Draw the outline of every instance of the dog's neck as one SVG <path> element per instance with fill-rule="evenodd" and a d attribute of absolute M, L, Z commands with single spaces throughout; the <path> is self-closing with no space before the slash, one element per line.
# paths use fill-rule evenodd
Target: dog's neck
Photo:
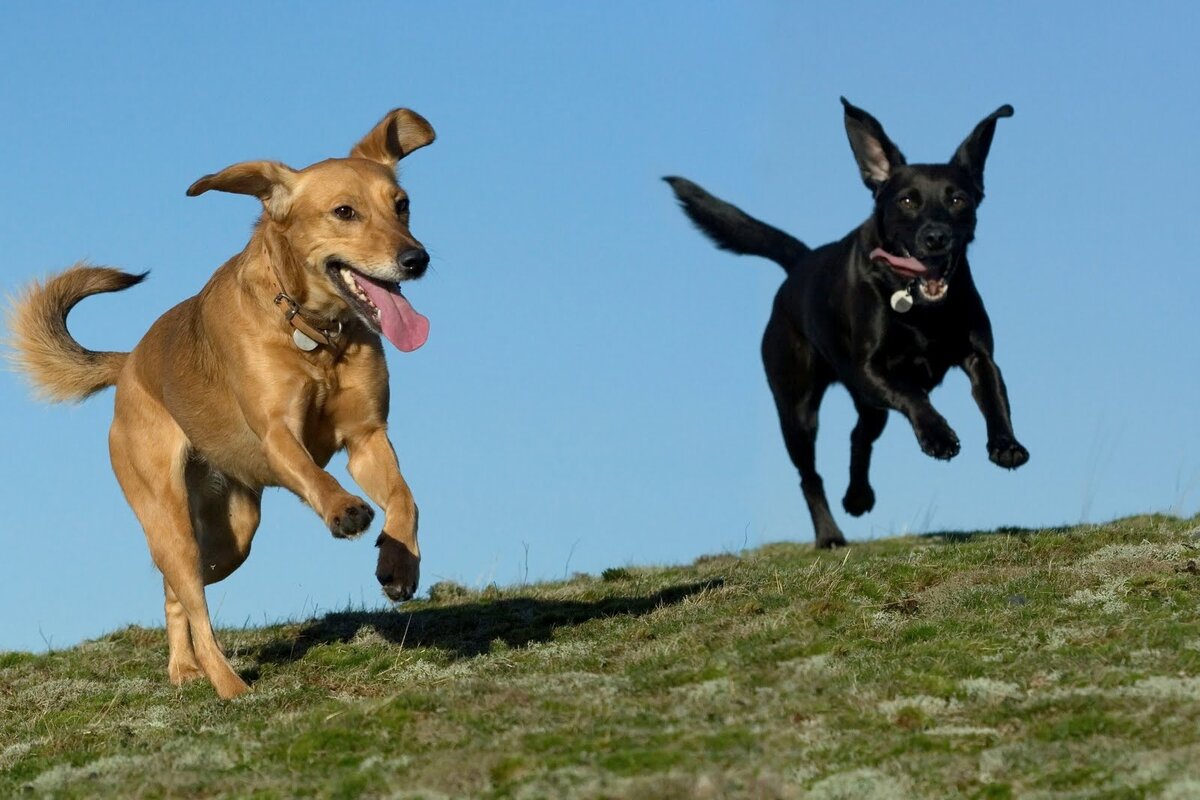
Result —
<path fill-rule="evenodd" d="M 260 225 L 247 249 L 247 262 L 266 266 L 259 276 L 267 291 L 258 290 L 254 292 L 264 300 L 269 298 L 271 309 L 268 313 L 282 316 L 284 322 L 292 331 L 294 342 L 303 350 L 311 350 L 318 346 L 326 348 L 337 354 L 345 347 L 344 322 L 336 318 L 329 318 L 305 308 L 306 296 L 298 271 L 304 269 L 286 243 Z"/>

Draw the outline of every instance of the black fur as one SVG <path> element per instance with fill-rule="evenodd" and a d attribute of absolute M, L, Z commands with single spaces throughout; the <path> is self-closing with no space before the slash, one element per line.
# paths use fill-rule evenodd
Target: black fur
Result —
<path fill-rule="evenodd" d="M 860 416 L 851 436 L 850 482 L 842 506 L 855 517 L 873 509 L 875 498 L 868 476 L 872 446 L 885 427 L 889 408 L 908 418 L 922 450 L 935 458 L 950 459 L 960 451 L 957 435 L 931 404 L 928 394 L 954 365 L 966 371 L 987 427 L 989 459 L 1002 467 L 1016 468 L 1028 461 L 1028 452 L 1015 440 L 1005 385 L 995 363 L 990 322 L 972 278 L 966 255 L 976 224 L 975 210 L 983 198 L 983 171 L 997 119 L 1014 113 L 1007 104 L 980 122 L 946 165 L 909 165 L 875 118 L 843 99 L 846 131 L 863 179 L 876 198 L 872 217 L 841 240 L 812 250 L 788 234 L 755 219 L 683 178 L 666 177 L 690 219 L 723 250 L 766 257 L 779 263 L 789 274 L 776 296 L 762 344 L 762 356 L 789 454 L 798 470 L 820 548 L 844 545 L 844 537 L 831 515 L 815 460 L 818 407 L 829 385 L 840 382 L 848 388 Z M 906 314 L 892 310 L 892 294 L 908 288 L 914 304 Z M 892 257 L 871 259 L 877 248 Z M 914 277 L 912 262 L 926 271 Z"/>

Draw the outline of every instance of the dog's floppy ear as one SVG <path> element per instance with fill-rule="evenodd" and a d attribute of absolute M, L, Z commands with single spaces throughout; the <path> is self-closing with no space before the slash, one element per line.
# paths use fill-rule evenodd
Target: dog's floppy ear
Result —
<path fill-rule="evenodd" d="M 997 119 L 1004 117 L 1011 117 L 1015 111 L 1011 105 L 1005 104 L 999 108 L 979 123 L 973 131 L 958 148 L 950 163 L 959 166 L 968 172 L 972 178 L 978 191 L 982 194 L 984 165 L 990 149 Z"/>
<path fill-rule="evenodd" d="M 889 178 L 895 167 L 906 164 L 906 160 L 901 152 L 887 136 L 881 125 L 873 116 L 849 103 L 845 98 L 840 97 L 845 110 L 845 126 L 852 150 L 858 164 L 865 185 L 874 193 Z"/>
<path fill-rule="evenodd" d="M 399 108 L 388 113 L 350 152 L 351 158 L 362 158 L 378 162 L 393 168 L 398 161 L 416 150 L 433 142 L 436 135 L 430 123 L 411 109 Z"/>
<path fill-rule="evenodd" d="M 254 196 L 259 198 L 273 218 L 279 219 L 286 215 L 297 172 L 282 163 L 270 161 L 254 161 L 235 164 L 216 173 L 204 176 L 191 185 L 186 192 L 188 196 L 195 196 L 213 190 Z"/>

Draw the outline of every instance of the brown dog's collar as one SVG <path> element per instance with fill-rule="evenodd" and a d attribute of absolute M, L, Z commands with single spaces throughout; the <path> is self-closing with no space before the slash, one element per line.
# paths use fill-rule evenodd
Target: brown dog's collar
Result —
<path fill-rule="evenodd" d="M 322 329 L 305 315 L 298 303 L 285 293 L 281 291 L 275 297 L 274 304 L 284 312 L 285 317 L 293 327 L 318 345 L 323 345 L 337 351 L 338 347 L 337 341 L 342 333 L 342 323 L 338 320 L 336 330 Z"/>

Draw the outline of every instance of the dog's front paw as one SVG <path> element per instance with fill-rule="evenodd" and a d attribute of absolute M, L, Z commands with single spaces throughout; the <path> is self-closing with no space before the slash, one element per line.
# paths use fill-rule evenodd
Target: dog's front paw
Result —
<path fill-rule="evenodd" d="M 360 498 L 348 496 L 338 506 L 326 521 L 334 538 L 355 538 L 368 528 L 374 516 L 375 511 Z"/>
<path fill-rule="evenodd" d="M 960 444 L 957 435 L 944 419 L 939 416 L 914 427 L 922 451 L 932 457 L 942 460 L 950 460 L 960 452 Z"/>
<path fill-rule="evenodd" d="M 988 443 L 989 458 L 992 462 L 1007 469 L 1015 469 L 1025 464 L 1029 459 L 1029 452 L 1013 438 L 1005 437 Z"/>
<path fill-rule="evenodd" d="M 420 557 L 405 544 L 393 538 L 384 532 L 377 538 L 376 545 L 379 550 L 376 572 L 376 577 L 381 585 L 386 596 L 392 601 L 398 602 L 410 599 L 415 595 L 419 581 L 419 569 Z"/>
<path fill-rule="evenodd" d="M 873 509 L 875 502 L 875 495 L 870 485 L 865 483 L 860 485 L 850 484 L 842 500 L 843 508 L 852 516 L 860 516 Z"/>

